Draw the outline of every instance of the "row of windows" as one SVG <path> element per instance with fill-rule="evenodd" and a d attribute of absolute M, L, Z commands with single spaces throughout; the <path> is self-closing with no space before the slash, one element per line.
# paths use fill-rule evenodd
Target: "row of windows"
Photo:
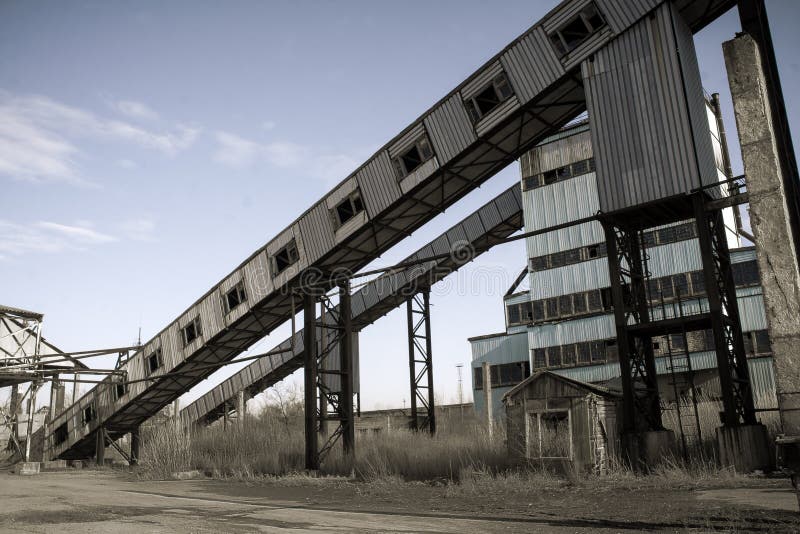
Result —
<path fill-rule="evenodd" d="M 558 182 L 589 173 L 595 171 L 595 161 L 593 157 L 588 159 L 583 160 L 554 169 L 541 173 L 523 178 L 523 190 L 526 191 Z"/>
<path fill-rule="evenodd" d="M 521 303 L 506 305 L 508 326 L 515 326 L 595 314 L 613 309 L 610 288 L 603 288 Z M 663 301 L 671 301 L 679 297 L 704 296 L 705 290 L 703 271 L 695 271 L 648 280 L 648 297 L 651 302 L 657 304 Z M 736 287 L 757 285 L 759 281 L 757 265 L 755 260 L 731 265 Z"/>
<path fill-rule="evenodd" d="M 605 242 L 594 245 L 585 246 L 545 255 L 529 258 L 529 271 L 534 272 L 560 267 L 607 256 L 607 246 Z M 691 221 L 679 225 L 645 232 L 642 235 L 643 241 L 647 247 L 672 243 L 697 237 L 695 223 Z"/>
<path fill-rule="evenodd" d="M 592 35 L 606 26 L 606 23 L 597 6 L 593 2 L 585 6 L 581 11 L 559 27 L 559 28 L 549 35 L 550 40 L 558 54 L 562 56 L 565 55 L 576 48 Z"/>
<path fill-rule="evenodd" d="M 590 364 L 609 363 L 618 361 L 618 347 L 615 339 L 611 338 L 602 340 L 576 343 L 535 349 L 531 351 L 534 369 L 565 367 Z M 685 354 L 688 341 L 688 352 L 698 352 L 714 350 L 714 338 L 711 330 L 687 332 L 686 339 L 681 333 L 654 337 L 653 342 L 654 355 L 658 357 L 670 354 Z M 759 356 L 771 354 L 772 350 L 767 329 L 743 333 L 745 353 L 750 356 Z"/>
<path fill-rule="evenodd" d="M 531 351 L 534 370 L 548 367 L 560 367 L 615 362 L 618 358 L 617 344 L 615 339 L 600 340 L 576 343 L 533 349 Z"/>
<path fill-rule="evenodd" d="M 512 386 L 517 384 L 529 376 L 530 376 L 530 362 L 526 361 L 522 362 L 516 362 L 505 364 L 490 365 L 490 371 L 491 387 L 497 387 Z M 479 390 L 483 390 L 483 371 L 482 367 L 473 368 L 474 385 L 474 389 Z"/>

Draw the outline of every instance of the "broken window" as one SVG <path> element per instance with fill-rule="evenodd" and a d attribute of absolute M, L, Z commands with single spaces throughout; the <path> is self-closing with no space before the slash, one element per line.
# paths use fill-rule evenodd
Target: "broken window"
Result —
<path fill-rule="evenodd" d="M 533 321 L 542 321 L 545 319 L 544 306 L 543 301 L 536 301 L 532 303 L 532 315 Z"/>
<path fill-rule="evenodd" d="M 574 365 L 576 362 L 576 345 L 574 344 L 564 345 L 562 351 L 562 361 L 563 365 Z"/>
<path fill-rule="evenodd" d="M 547 366 L 546 354 L 546 350 L 544 348 L 532 349 L 533 355 L 533 366 L 538 369 L 543 368 Z"/>
<path fill-rule="evenodd" d="M 585 7 L 576 15 L 570 19 L 550 35 L 550 39 L 555 48 L 560 55 L 564 55 L 570 52 L 576 48 L 592 35 L 601 29 L 607 24 L 594 3 L 590 3 Z"/>
<path fill-rule="evenodd" d="M 154 372 L 163 366 L 163 361 L 162 352 L 160 348 L 159 348 L 145 358 L 145 368 L 146 374 L 150 374 Z"/>
<path fill-rule="evenodd" d="M 768 354 L 772 352 L 770 338 L 768 330 L 758 330 L 753 333 L 755 348 L 755 354 Z"/>
<path fill-rule="evenodd" d="M 430 144 L 426 135 L 421 135 L 412 146 L 393 160 L 398 179 L 402 179 L 413 172 L 425 162 L 434 156 Z"/>
<path fill-rule="evenodd" d="M 288 244 L 283 247 L 271 257 L 272 275 L 276 276 L 298 261 L 299 259 L 299 253 L 297 248 L 295 239 L 292 239 Z"/>
<path fill-rule="evenodd" d="M 518 324 L 521 322 L 520 319 L 519 309 L 516 304 L 512 304 L 507 307 L 508 313 L 508 325 Z"/>
<path fill-rule="evenodd" d="M 470 98 L 465 101 L 465 106 L 473 122 L 476 123 L 482 118 L 496 108 L 503 102 L 512 96 L 513 92 L 507 77 L 505 73 L 501 72 L 486 86 L 476 95 Z"/>
<path fill-rule="evenodd" d="M 360 193 L 357 189 L 345 198 L 345 199 L 338 203 L 332 211 L 336 228 L 340 227 L 349 221 L 359 213 L 365 210 Z"/>
<path fill-rule="evenodd" d="M 591 347 L 589 342 L 583 342 L 577 344 L 577 354 L 579 363 L 591 363 Z"/>
<path fill-rule="evenodd" d="M 748 261 L 748 262 L 732 264 L 731 266 L 734 282 L 737 287 L 755 285 L 759 285 L 759 273 L 756 261 Z"/>
<path fill-rule="evenodd" d="M 692 290 L 692 295 L 701 295 L 705 293 L 705 288 L 704 271 L 695 271 L 690 274 L 690 278 Z"/>
<path fill-rule="evenodd" d="M 225 294 L 223 301 L 226 315 L 227 314 L 246 300 L 246 295 L 243 282 L 239 282 Z"/>
<path fill-rule="evenodd" d="M 560 296 L 559 299 L 559 315 L 562 317 L 570 316 L 573 315 L 573 309 L 572 302 L 573 304 L 572 294 Z"/>
<path fill-rule="evenodd" d="M 475 367 L 473 369 L 474 385 L 474 389 L 479 390 L 483 390 L 483 373 L 481 367 Z"/>
<path fill-rule="evenodd" d="M 114 383 L 113 390 L 113 395 L 115 402 L 121 398 L 127 393 L 127 383 L 123 380 L 120 379 Z"/>
<path fill-rule="evenodd" d="M 58 445 L 67 441 L 68 437 L 68 426 L 66 422 L 61 425 L 55 429 L 54 434 L 54 444 Z"/>
<path fill-rule="evenodd" d="M 82 420 L 84 425 L 88 424 L 92 421 L 96 419 L 97 413 L 96 415 L 96 410 L 94 404 L 90 404 L 83 409 L 82 414 Z"/>
<path fill-rule="evenodd" d="M 201 335 L 201 328 L 200 321 L 199 317 L 197 317 L 181 329 L 182 338 L 184 347 L 189 345 L 191 343 Z"/>
<path fill-rule="evenodd" d="M 589 173 L 589 167 L 588 160 L 583 160 L 572 164 L 572 176 L 578 176 Z"/>
<path fill-rule="evenodd" d="M 561 346 L 552 346 L 547 348 L 548 363 L 548 367 L 561 366 L 562 362 Z"/>
<path fill-rule="evenodd" d="M 579 315 L 587 313 L 587 293 L 579 293 L 574 295 L 573 303 L 574 313 L 575 315 Z"/>
<path fill-rule="evenodd" d="M 559 317 L 558 308 L 558 299 L 559 298 L 556 297 L 545 300 L 546 308 L 547 319 L 553 319 Z"/>

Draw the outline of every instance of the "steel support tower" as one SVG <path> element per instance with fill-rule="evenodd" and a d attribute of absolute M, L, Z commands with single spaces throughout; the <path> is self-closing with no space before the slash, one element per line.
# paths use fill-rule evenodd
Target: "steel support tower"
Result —
<path fill-rule="evenodd" d="M 409 357 L 411 411 L 410 428 L 416 431 L 420 430 L 427 431 L 433 435 L 436 430 L 431 334 L 430 311 L 430 288 L 426 288 L 413 296 L 407 301 L 408 343 Z"/>

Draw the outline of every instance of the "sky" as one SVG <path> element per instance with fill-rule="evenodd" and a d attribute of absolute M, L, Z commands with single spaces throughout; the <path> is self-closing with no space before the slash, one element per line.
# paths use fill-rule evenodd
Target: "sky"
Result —
<path fill-rule="evenodd" d="M 65 352 L 123 346 L 150 339 L 254 251 L 267 242 L 390 139 L 553 7 L 557 1 L 506 0 L 501 2 L 455 0 L 390 2 L 358 1 L 273 1 L 69 2 L 0 0 L 0 303 L 44 313 L 44 335 Z M 527 262 L 522 241 L 495 248 L 433 289 L 432 312 L 434 372 L 438 403 L 458 400 L 458 364 L 464 364 L 464 399 L 471 399 L 469 337 L 504 331 L 502 295 Z M 365 329 L 360 336 L 362 409 L 400 407 L 409 403 L 405 310 L 400 308 Z M 767 0 L 793 137 L 799 139 L 800 110 L 794 95 L 800 81 L 798 20 L 800 5 L 792 0 Z M 741 29 L 734 10 L 695 37 L 705 90 L 721 94 L 735 172 L 742 172 L 720 44 Z M 519 170 L 512 165 L 371 264 L 380 267 L 402 259 L 519 180 Z M 227 366 L 183 397 L 183 406 L 239 367 Z M 291 332 L 286 324 L 252 348 L 265 352 Z M 90 360 L 92 367 L 113 367 L 114 357 Z M 298 373 L 286 379 L 289 385 L 303 383 Z"/>

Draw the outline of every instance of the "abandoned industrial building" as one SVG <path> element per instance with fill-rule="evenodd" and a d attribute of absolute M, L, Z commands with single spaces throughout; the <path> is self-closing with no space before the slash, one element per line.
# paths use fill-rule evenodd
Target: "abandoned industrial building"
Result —
<path fill-rule="evenodd" d="M 694 453 L 712 442 L 713 453 L 698 460 L 741 473 L 785 471 L 796 489 L 800 480 L 800 364 L 796 355 L 800 340 L 800 183 L 763 0 L 564 0 L 404 129 L 154 335 L 127 347 L 68 353 L 43 336 L 43 313 L 0 305 L 0 387 L 12 388 L 1 434 L 20 473 L 92 463 L 103 467 L 112 455 L 133 467 L 141 463 L 148 444 L 143 428 L 170 427 L 188 442 L 213 429 L 248 426 L 247 403 L 300 370 L 304 384 L 298 400 L 303 450 L 274 452 L 279 461 L 300 462 L 305 472 L 324 473 L 327 464 L 353 474 L 361 443 L 405 433 L 427 439 L 447 426 L 482 429 L 513 466 L 601 477 L 619 467 L 646 474 L 666 461 L 692 463 Z M 434 285 L 490 250 L 524 239 L 525 256 L 518 259 L 521 272 L 490 313 L 504 318 L 505 330 L 470 332 L 467 379 L 474 402 L 446 404 L 435 396 L 432 307 Z M 408 369 L 408 408 L 361 413 L 362 362 L 374 356 L 362 348 L 368 327 L 398 307 L 405 311 Z M 519 172 L 517 182 L 399 262 L 374 268 L 373 262 L 510 164 Z M 737 9 L 743 30 L 722 44 L 729 87 L 704 87 L 693 36 L 732 9 Z M 731 90 L 738 142 L 730 144 L 718 92 Z M 287 338 L 266 352 L 257 343 L 280 328 L 291 329 Z M 100 355 L 117 357 L 114 369 L 93 369 L 81 362 Z M 275 433 L 289 433 L 290 410 L 281 404 Z M 735 176 L 731 147 L 740 150 L 745 174 Z M 182 408 L 177 400 L 203 383 L 207 387 Z M 232 363 L 246 364 L 223 380 L 215 372 Z M 51 396 L 45 408 L 36 396 L 43 387 Z M 712 413 L 712 427 L 701 425 L 701 412 Z M 71 401 L 65 398 L 64 383 L 73 382 Z M 80 382 L 93 383 L 83 395 L 76 394 Z"/>

